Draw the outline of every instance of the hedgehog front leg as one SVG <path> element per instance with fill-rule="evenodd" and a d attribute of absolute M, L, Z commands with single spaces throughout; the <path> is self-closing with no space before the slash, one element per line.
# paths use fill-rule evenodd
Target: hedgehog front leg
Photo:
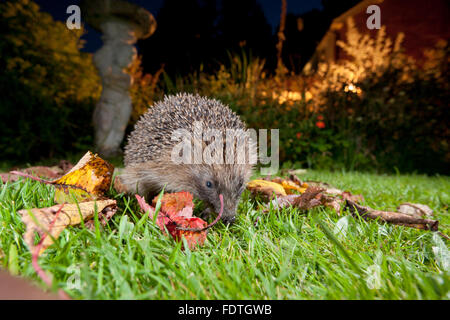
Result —
<path fill-rule="evenodd" d="M 211 218 L 211 213 L 212 215 L 213 209 L 209 206 L 205 208 L 199 215 L 199 217 L 203 219 L 203 220 L 207 220 Z"/>
<path fill-rule="evenodd" d="M 159 183 L 154 181 L 155 180 L 151 178 L 155 175 L 153 175 L 147 171 L 149 170 L 138 165 L 136 166 L 129 166 L 124 168 L 118 177 L 120 183 L 123 187 L 124 191 L 130 194 L 138 194 L 147 197 L 150 193 L 150 195 L 157 194 L 159 190 Z"/>

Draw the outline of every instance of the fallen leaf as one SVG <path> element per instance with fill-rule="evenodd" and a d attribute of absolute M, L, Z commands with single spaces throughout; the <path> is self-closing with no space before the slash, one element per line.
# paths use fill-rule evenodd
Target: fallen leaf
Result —
<path fill-rule="evenodd" d="M 400 205 L 397 209 L 398 212 L 418 217 L 433 217 L 433 210 L 428 206 L 423 204 L 407 203 L 402 203 L 404 204 L 400 204 Z"/>
<path fill-rule="evenodd" d="M 154 218 L 155 208 L 150 205 L 146 202 L 144 198 L 136 194 L 135 196 L 141 209 L 145 214 L 149 213 L 149 219 L 153 220 Z M 170 221 L 169 217 L 164 213 L 160 211 L 157 216 L 156 223 L 160 229 L 164 232 L 165 232 L 165 227 Z"/>
<path fill-rule="evenodd" d="M 128 193 L 129 190 L 128 189 L 122 182 L 120 178 L 119 174 L 116 174 L 113 185 L 114 189 L 119 193 Z M 116 168 L 117 172 L 120 172 L 121 170 Z"/>
<path fill-rule="evenodd" d="M 60 178 L 51 181 L 42 179 L 24 172 L 16 171 L 12 171 L 9 173 L 26 177 L 47 184 L 52 184 L 55 188 L 55 202 L 60 203 L 71 203 L 101 199 L 103 195 L 110 188 L 114 167 L 106 161 L 88 151 L 77 164 L 70 171 Z"/>
<path fill-rule="evenodd" d="M 117 208 L 116 207 L 108 206 L 103 209 L 103 210 L 98 212 L 98 217 L 99 221 L 102 226 L 106 226 L 109 220 L 113 217 L 117 210 Z M 91 219 L 85 222 L 85 226 L 87 229 L 94 230 L 95 228 L 95 223 L 94 219 L 91 218 Z"/>
<path fill-rule="evenodd" d="M 292 194 L 294 190 L 295 191 L 302 193 L 304 193 L 305 192 L 307 188 L 298 186 L 296 183 L 290 180 L 283 180 L 281 185 L 282 185 L 285 190 L 287 194 Z"/>
<path fill-rule="evenodd" d="M 288 207 L 290 206 L 298 208 L 302 210 L 308 210 L 314 207 L 322 205 L 328 205 L 329 198 L 322 194 L 323 189 L 314 187 L 308 187 L 305 192 L 299 195 L 295 195 L 293 194 L 285 196 L 278 197 L 271 202 L 273 207 L 278 209 Z"/>
<path fill-rule="evenodd" d="M 435 231 L 438 231 L 439 222 L 435 220 L 424 219 L 415 217 L 407 214 L 396 212 L 385 211 L 377 210 L 367 207 L 362 206 L 355 203 L 350 200 L 346 200 L 346 207 L 352 214 L 361 216 L 361 217 L 375 220 L 376 219 L 380 219 L 380 221 L 387 222 L 398 225 L 406 226 L 419 229 Z"/>
<path fill-rule="evenodd" d="M 295 174 L 291 172 L 290 171 L 289 178 L 289 179 L 295 183 L 299 186 L 306 188 L 308 187 L 308 185 L 299 179 L 296 174 Z"/>
<path fill-rule="evenodd" d="M 48 228 L 47 233 L 43 234 L 38 244 L 32 251 L 32 265 L 34 269 L 40 278 L 46 283 L 48 287 L 52 287 L 52 280 L 50 276 L 42 269 L 38 262 L 39 256 L 43 247 L 46 237 L 51 234 L 52 229 L 54 226 L 65 204 L 61 204 L 54 216 Z M 70 300 L 70 297 L 62 289 L 58 289 L 58 293 L 61 298 L 66 300 Z"/>
<path fill-rule="evenodd" d="M 293 204 L 295 199 L 296 199 L 301 195 L 294 194 L 290 194 L 292 195 L 289 195 L 277 197 L 271 201 L 272 206 L 276 209 L 280 209 L 294 205 Z"/>
<path fill-rule="evenodd" d="M 161 211 L 167 214 L 171 217 L 179 216 L 192 217 L 194 204 L 193 201 L 193 196 L 188 192 L 178 192 L 176 193 L 166 193 L 162 196 L 161 201 Z M 157 196 L 153 199 L 152 203 L 155 207 L 159 196 Z"/>
<path fill-rule="evenodd" d="M 24 169 L 21 169 L 20 172 L 30 175 L 35 175 L 35 176 L 47 179 L 53 179 L 57 178 L 61 176 L 58 172 L 49 167 L 39 166 L 35 167 L 32 167 Z M 11 173 L 0 173 L 0 179 L 4 182 L 2 183 L 10 182 L 14 182 L 18 180 L 21 176 L 21 175 L 10 172 Z"/>
<path fill-rule="evenodd" d="M 155 211 L 155 208 L 150 205 L 146 202 L 144 198 L 136 194 L 135 196 L 142 211 L 146 214 L 148 213 L 150 219 L 153 219 L 153 215 Z"/>
<path fill-rule="evenodd" d="M 357 203 L 362 202 L 364 201 L 364 197 L 361 194 L 355 195 L 348 191 L 345 191 L 341 193 L 342 198 L 345 200 L 349 200 Z"/>
<path fill-rule="evenodd" d="M 309 186 L 314 187 L 316 187 L 324 189 L 324 192 L 331 195 L 339 195 L 343 193 L 343 191 L 334 187 L 329 184 L 324 182 L 314 181 L 308 181 L 304 182 Z"/>
<path fill-rule="evenodd" d="M 290 174 L 297 175 L 302 175 L 307 173 L 309 171 L 306 169 L 290 169 L 284 168 L 286 169 L 282 169 L 281 172 L 282 175 L 292 175 Z"/>
<path fill-rule="evenodd" d="M 180 216 L 177 216 L 171 221 L 166 225 L 167 229 L 173 238 L 177 241 L 181 241 L 182 237 L 185 238 L 190 250 L 194 250 L 196 246 L 202 246 L 206 239 L 207 235 L 207 231 L 201 231 L 197 232 L 188 230 L 188 232 L 180 228 L 204 229 L 207 225 L 206 221 L 202 220 L 201 218 L 195 217 L 188 218 Z"/>
<path fill-rule="evenodd" d="M 62 185 L 55 185 L 56 191 L 55 189 L 55 194 L 54 201 L 59 204 L 63 203 L 67 203 L 84 202 L 94 200 L 99 198 L 80 188 L 72 186 L 73 187 Z"/>
<path fill-rule="evenodd" d="M 19 178 L 19 176 L 9 173 L 0 173 L 0 181 L 4 183 L 10 182 L 14 182 L 18 180 Z"/>
<path fill-rule="evenodd" d="M 64 175 L 66 173 L 70 170 L 75 166 L 70 162 L 67 160 L 61 160 L 58 165 L 58 169 L 59 167 L 62 171 Z"/>
<path fill-rule="evenodd" d="M 36 167 L 32 167 L 21 170 L 27 174 L 31 174 L 42 178 L 53 179 L 59 178 L 61 176 L 61 172 L 56 170 L 53 168 L 42 166 L 34 166 Z"/>
<path fill-rule="evenodd" d="M 223 196 L 219 195 L 221 205 L 221 209 L 215 220 L 209 225 L 203 219 L 196 217 L 192 217 L 193 207 L 193 196 L 187 192 L 178 192 L 176 193 L 164 194 L 161 200 L 161 207 L 156 219 L 156 223 L 164 234 L 166 229 L 175 241 L 180 241 L 184 237 L 191 250 L 199 246 L 203 245 L 207 235 L 207 230 L 217 223 L 221 217 L 223 209 Z M 154 219 L 155 208 L 148 204 L 143 197 L 136 194 L 135 196 L 142 211 L 149 214 L 149 219 Z M 158 197 L 153 199 L 153 203 L 156 207 Z"/>
<path fill-rule="evenodd" d="M 303 185 L 309 185 L 305 192 L 299 195 L 294 194 L 278 196 L 270 202 L 271 206 L 277 209 L 289 207 L 295 207 L 305 211 L 318 206 L 325 206 L 334 209 L 339 216 L 343 208 L 348 210 L 354 215 L 359 215 L 364 218 L 374 219 L 379 219 L 384 222 L 420 229 L 435 231 L 448 240 L 448 236 L 438 231 L 438 221 L 424 218 L 432 216 L 432 210 L 426 205 L 406 203 L 399 206 L 398 212 L 382 211 L 359 205 L 358 202 L 364 201 L 363 195 L 355 195 L 348 191 L 342 191 L 326 183 L 317 181 L 308 181 Z M 269 205 L 265 204 L 264 212 L 269 212 Z M 281 178 L 275 177 L 271 181 L 280 181 Z"/>
<path fill-rule="evenodd" d="M 46 166 L 37 166 L 31 167 L 24 169 L 13 169 L 16 171 L 22 172 L 29 175 L 34 175 L 34 176 L 46 179 L 56 179 L 60 177 L 70 170 L 73 166 L 69 161 L 65 160 L 61 160 L 58 166 L 54 166 L 50 167 Z M 16 174 L 10 173 L 0 173 L 0 179 L 4 182 L 12 182 L 17 181 L 21 176 Z"/>
<path fill-rule="evenodd" d="M 75 201 L 70 194 L 74 195 L 77 201 L 83 201 L 97 199 L 107 192 L 110 186 L 114 169 L 112 165 L 98 156 L 88 151 L 76 165 L 66 174 L 60 178 L 51 182 L 56 187 L 55 200 L 58 203 L 72 203 Z"/>
<path fill-rule="evenodd" d="M 344 201 L 334 196 L 330 196 L 324 195 L 322 198 L 322 202 L 326 207 L 334 209 L 338 216 L 342 215 L 341 214 L 341 208 L 343 207 Z"/>
<path fill-rule="evenodd" d="M 302 210 L 308 210 L 312 208 L 323 204 L 321 193 L 323 189 L 315 187 L 309 187 L 306 191 L 294 200 L 293 205 L 294 206 Z"/>
<path fill-rule="evenodd" d="M 285 190 L 281 184 L 275 182 L 263 180 L 261 179 L 257 179 L 251 181 L 247 183 L 247 189 L 251 191 L 254 194 L 259 194 L 266 198 L 268 200 L 272 199 L 274 195 L 277 196 L 285 196 L 287 195 Z"/>
<path fill-rule="evenodd" d="M 267 177 L 261 180 L 269 181 L 277 183 L 281 185 L 284 180 L 285 179 L 283 179 L 280 177 L 271 178 L 269 175 L 268 177 Z"/>
<path fill-rule="evenodd" d="M 76 204 L 65 204 L 51 229 L 50 236 L 45 238 L 39 253 L 40 254 L 49 246 L 54 243 L 52 238 L 57 239 L 61 232 L 68 226 L 72 226 L 80 224 L 81 220 L 86 221 L 94 217 L 95 205 L 99 214 L 105 210 L 107 211 L 109 216 L 113 215 L 117 209 L 116 200 L 102 200 L 98 201 L 83 202 Z M 24 209 L 19 211 L 22 216 L 22 220 L 26 226 L 26 231 L 23 236 L 24 240 L 29 247 L 31 252 L 35 248 L 34 241 L 36 231 L 41 236 L 50 229 L 50 225 L 54 219 L 56 214 L 61 207 L 61 205 L 56 205 L 51 207 L 43 208 Z"/>

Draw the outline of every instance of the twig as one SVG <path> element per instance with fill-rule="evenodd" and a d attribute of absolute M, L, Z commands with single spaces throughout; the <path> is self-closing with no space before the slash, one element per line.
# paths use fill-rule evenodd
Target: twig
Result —
<path fill-rule="evenodd" d="M 286 18 L 287 9 L 287 5 L 286 0 L 282 0 L 281 12 L 280 17 L 280 24 L 279 29 L 277 34 L 278 38 L 278 42 L 276 46 L 277 52 L 277 68 L 281 68 L 282 66 L 282 52 L 283 42 L 285 41 L 285 37 L 284 33 Z"/>
<path fill-rule="evenodd" d="M 443 233 L 439 231 L 437 233 L 441 236 L 447 240 L 449 240 L 450 242 L 450 237 Z"/>
<path fill-rule="evenodd" d="M 29 174 L 18 171 L 11 171 L 8 173 L 24 177 L 29 178 L 33 180 L 39 181 L 39 182 L 47 184 L 52 184 L 52 182 L 47 180 L 42 179 L 31 175 Z"/>

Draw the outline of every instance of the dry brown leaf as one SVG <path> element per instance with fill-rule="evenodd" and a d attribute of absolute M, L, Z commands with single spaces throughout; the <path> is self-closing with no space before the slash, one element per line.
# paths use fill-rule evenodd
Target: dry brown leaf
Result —
<path fill-rule="evenodd" d="M 407 214 L 396 212 L 382 211 L 373 209 L 369 207 L 365 207 L 357 204 L 349 200 L 346 200 L 346 206 L 352 214 L 356 214 L 364 218 L 374 219 L 379 219 L 384 222 L 387 222 L 398 225 L 406 226 L 419 229 L 435 231 L 438 231 L 438 226 L 439 222 L 434 220 L 424 219 L 415 217 Z"/>
<path fill-rule="evenodd" d="M 324 189 L 313 187 L 308 187 L 305 192 L 299 195 L 295 195 L 293 194 L 285 196 L 278 197 L 272 201 L 273 207 L 278 209 L 290 206 L 298 208 L 302 210 L 308 210 L 312 208 L 317 206 L 324 205 L 334 207 L 328 203 L 333 199 L 326 196 L 322 193 Z"/>
<path fill-rule="evenodd" d="M 291 195 L 281 196 L 276 198 L 271 201 L 272 205 L 275 209 L 280 209 L 294 205 L 293 204 L 295 199 L 296 199 L 301 196 L 300 195 L 294 194 L 289 194 Z"/>
<path fill-rule="evenodd" d="M 357 203 L 362 202 L 364 201 L 364 197 L 360 194 L 355 195 L 348 191 L 345 191 L 341 193 L 342 198 L 345 200 L 349 200 Z"/>
<path fill-rule="evenodd" d="M 400 205 L 399 212 L 381 211 L 359 205 L 358 202 L 364 201 L 363 195 L 354 195 L 348 191 L 342 191 L 326 183 L 315 181 L 307 181 L 306 183 L 310 185 L 302 195 L 294 195 L 280 196 L 271 201 L 272 206 L 279 209 L 291 206 L 306 211 L 314 207 L 322 205 L 334 209 L 339 216 L 342 208 L 349 209 L 350 213 L 371 219 L 379 219 L 384 222 L 425 230 L 438 231 L 438 221 L 423 218 L 432 216 L 432 210 L 426 205 L 406 203 Z M 267 204 L 264 211 L 268 212 Z"/>
<path fill-rule="evenodd" d="M 73 166 L 69 161 L 65 160 L 61 160 L 57 166 L 47 167 L 49 166 L 37 166 L 31 167 L 24 169 L 11 169 L 16 170 L 24 173 L 30 175 L 34 175 L 34 176 L 46 179 L 56 179 L 60 177 L 70 170 Z M 17 181 L 21 176 L 16 174 L 10 173 L 0 173 L 0 179 L 4 182 L 12 182 Z"/>
<path fill-rule="evenodd" d="M 343 191 L 334 187 L 327 183 L 316 181 L 307 181 L 305 182 L 308 186 L 315 187 L 316 187 L 324 189 L 324 192 L 331 195 L 339 195 L 343 193 Z"/>
<path fill-rule="evenodd" d="M 61 175 L 58 171 L 54 170 L 54 168 L 42 166 L 34 166 L 36 167 L 25 168 L 27 169 L 22 169 L 19 171 L 29 175 L 33 175 L 39 177 L 47 179 L 54 179 L 60 177 Z M 17 181 L 20 177 L 20 175 L 12 173 L 0 173 L 0 181 L 1 179 L 4 183 L 7 182 L 13 182 Z"/>
<path fill-rule="evenodd" d="M 96 204 L 98 214 L 105 212 L 104 214 L 111 216 L 116 212 L 117 209 L 116 200 L 102 200 L 98 201 L 83 202 L 76 204 L 65 204 L 60 213 L 54 222 L 55 215 L 61 207 L 61 205 L 56 205 L 51 207 L 43 208 L 24 209 L 19 211 L 22 216 L 22 220 L 26 226 L 26 231 L 23 236 L 24 239 L 32 252 L 35 247 L 34 242 L 36 231 L 41 236 L 49 230 L 50 225 L 53 220 L 54 224 L 50 232 L 51 237 L 47 236 L 44 240 L 40 254 L 49 246 L 54 243 L 53 242 L 52 236 L 55 240 L 67 226 L 72 226 L 80 224 L 82 218 L 84 222 L 94 217 L 95 207 Z"/>
<path fill-rule="evenodd" d="M 407 203 L 402 203 L 404 204 L 400 204 L 400 205 L 397 209 L 398 212 L 418 217 L 425 217 L 423 218 L 429 217 L 433 217 L 433 210 L 428 206 L 423 204 Z"/>
<path fill-rule="evenodd" d="M 129 191 L 127 187 L 122 182 L 120 178 L 120 175 L 116 175 L 115 177 L 113 186 L 115 190 L 119 193 L 128 193 Z"/>
<path fill-rule="evenodd" d="M 117 207 L 109 206 L 102 210 L 103 211 L 98 212 L 98 219 L 102 226 L 106 226 L 109 220 L 113 217 L 117 210 Z M 85 223 L 85 227 L 91 230 L 95 230 L 95 223 L 93 218 L 92 218 L 86 222 Z"/>
<path fill-rule="evenodd" d="M 308 186 L 308 185 L 299 179 L 295 174 L 291 173 L 289 175 L 289 179 L 299 186 L 307 188 Z"/>
<path fill-rule="evenodd" d="M 2 181 L 4 183 L 10 182 L 14 182 L 18 180 L 19 178 L 19 176 L 13 174 L 7 173 L 0 173 L 0 181 Z"/>
<path fill-rule="evenodd" d="M 280 177 L 274 177 L 276 178 L 272 178 L 262 179 L 265 180 L 273 182 L 280 184 L 283 184 L 281 183 L 285 180 Z"/>
<path fill-rule="evenodd" d="M 293 205 L 294 206 L 302 210 L 308 210 L 312 208 L 323 204 L 322 201 L 322 195 L 323 189 L 315 187 L 309 187 L 306 191 L 294 200 Z"/>

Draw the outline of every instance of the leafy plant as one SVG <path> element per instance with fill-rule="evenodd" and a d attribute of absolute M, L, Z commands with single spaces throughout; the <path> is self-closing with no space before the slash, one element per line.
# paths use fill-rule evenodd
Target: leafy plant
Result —
<path fill-rule="evenodd" d="M 0 2 L 0 26 L 2 30 L 0 41 L 0 68 L 2 72 L 0 76 L 0 94 L 2 98 L 0 105 L 0 116 L 3 124 L 0 128 L 0 140 L 1 158 L 6 159 L 35 160 L 41 157 L 49 157 L 69 151 L 73 152 L 92 140 L 85 138 L 91 136 L 91 116 L 93 105 L 100 93 L 100 83 L 90 55 L 80 52 L 83 30 L 69 30 L 64 23 L 54 21 L 49 14 L 41 12 L 34 2 L 27 0 Z"/>

